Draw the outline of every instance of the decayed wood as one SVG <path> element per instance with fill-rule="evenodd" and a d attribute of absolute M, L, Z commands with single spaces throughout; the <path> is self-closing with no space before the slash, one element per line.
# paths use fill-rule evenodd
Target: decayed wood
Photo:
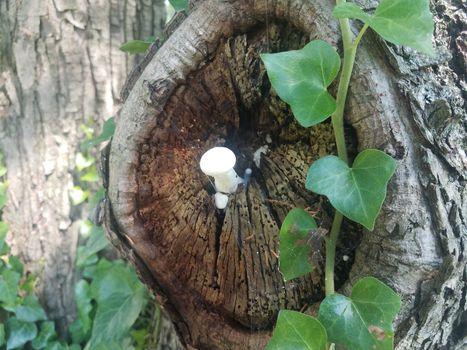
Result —
<path fill-rule="evenodd" d="M 165 1 L 90 1 L 80 0 L 20 1 L 0 0 L 0 147 L 5 156 L 8 173 L 8 191 L 9 199 L 2 218 L 10 224 L 9 240 L 14 254 L 19 254 L 26 263 L 26 269 L 38 275 L 38 292 L 50 318 L 56 320 L 61 332 L 65 333 L 68 324 L 74 319 L 75 309 L 73 301 L 74 265 L 78 233 L 77 221 L 82 215 L 72 210 L 68 192 L 73 185 L 74 159 L 83 136 L 79 124 L 87 123 L 91 117 L 98 124 L 113 115 L 118 107 L 120 89 L 134 61 L 119 50 L 120 43 L 135 38 L 144 38 L 151 35 L 160 35 L 165 19 Z"/>
<path fill-rule="evenodd" d="M 257 53 L 297 48 L 316 36 L 338 45 L 338 29 L 331 15 L 332 5 L 326 1 L 205 1 L 198 6 L 158 51 L 130 92 L 119 118 L 110 153 L 107 222 L 116 243 L 138 267 L 143 279 L 158 295 L 186 345 L 201 349 L 256 349 L 266 343 L 278 308 L 299 309 L 319 299 L 322 293 L 319 269 L 306 278 L 284 284 L 279 273 L 276 254 L 278 228 L 290 205 L 319 209 L 323 222 L 330 213 L 327 205 L 303 190 L 304 175 L 309 164 L 321 155 L 333 152 L 333 145 L 323 146 L 330 141 L 329 124 L 306 131 L 298 128 L 285 105 L 271 92 Z M 437 44 L 440 55 L 431 59 L 387 45 L 370 32 L 363 40 L 351 86 L 346 118 L 358 150 L 371 147 L 384 150 L 398 160 L 398 170 L 390 185 L 388 197 L 374 232 L 364 232 L 349 279 L 342 291 L 348 291 L 352 282 L 365 275 L 378 276 L 403 296 L 403 308 L 397 320 L 399 348 L 430 349 L 460 346 L 466 295 L 464 250 L 466 231 L 465 173 L 467 164 L 465 152 L 458 147 L 466 136 L 461 90 L 464 76 L 456 74 L 457 63 L 465 52 L 452 49 L 456 60 L 449 56 L 443 40 L 451 36 L 457 44 L 460 34 L 452 31 L 452 25 L 438 20 L 437 25 Z M 249 188 L 232 196 L 224 216 L 213 207 L 211 185 L 199 171 L 198 162 L 202 152 L 215 145 L 225 145 L 233 149 L 239 158 L 237 168 L 239 173 L 252 164 L 252 154 L 258 147 L 267 144 L 268 133 L 272 141 L 258 169 L 253 166 L 253 178 Z M 342 233 L 341 252 L 350 252 L 360 239 L 359 229 L 348 222 Z M 465 23 L 460 10 L 440 4 L 436 9 L 438 19 L 449 13 L 456 22 Z M 346 266 L 339 262 L 340 276 L 346 279 Z"/>

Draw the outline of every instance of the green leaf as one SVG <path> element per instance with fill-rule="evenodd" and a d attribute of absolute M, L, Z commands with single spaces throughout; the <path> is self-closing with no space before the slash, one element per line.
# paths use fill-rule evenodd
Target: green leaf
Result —
<path fill-rule="evenodd" d="M 40 304 L 38 298 L 34 295 L 28 295 L 24 300 L 23 304 L 16 307 L 15 312 L 17 319 L 22 321 L 33 322 L 47 319 L 47 317 L 44 310 Z"/>
<path fill-rule="evenodd" d="M 316 319 L 312 317 L 295 311 L 281 310 L 279 314 L 275 329 L 272 337 L 264 350 L 325 350 L 326 348 L 327 338 L 326 331 L 322 324 Z"/>
<path fill-rule="evenodd" d="M 81 171 L 89 167 L 95 163 L 96 161 L 96 159 L 91 156 L 84 155 L 80 152 L 78 152 L 75 157 L 75 168 L 79 171 Z"/>
<path fill-rule="evenodd" d="M 32 347 L 37 350 L 45 348 L 48 342 L 56 336 L 55 327 L 54 322 L 50 321 L 46 321 L 41 324 L 41 328 L 39 333 L 37 337 L 32 341 Z"/>
<path fill-rule="evenodd" d="M 109 242 L 105 235 L 104 231 L 101 227 L 93 226 L 90 236 L 87 241 L 85 247 L 79 247 L 77 256 L 77 260 L 76 264 L 80 267 L 85 266 L 87 261 L 89 258 L 105 248 L 109 245 Z"/>
<path fill-rule="evenodd" d="M 86 141 L 80 145 L 81 150 L 86 151 L 93 147 L 94 147 L 108 140 L 113 136 L 115 129 L 115 122 L 113 117 L 105 121 L 103 125 L 103 129 L 100 135 L 96 137 Z"/>
<path fill-rule="evenodd" d="M 381 0 L 379 5 L 373 15 L 369 15 L 356 5 L 352 3 L 344 3 L 335 7 L 333 14 L 338 18 L 356 18 L 367 24 L 386 40 L 398 45 L 403 45 L 411 47 L 428 54 L 433 55 L 434 51 L 432 44 L 432 37 L 434 28 L 433 17 L 429 8 L 429 0 Z"/>
<path fill-rule="evenodd" d="M 282 224 L 280 231 L 279 246 L 280 250 L 279 259 L 279 269 L 286 281 L 302 276 L 312 271 L 314 266 L 310 263 L 311 253 L 311 247 L 308 241 L 311 231 L 317 228 L 315 220 L 305 210 L 298 208 L 293 208 L 287 215 Z"/>
<path fill-rule="evenodd" d="M 16 272 L 8 269 L 2 271 L 0 278 L 0 305 L 5 309 L 9 311 L 14 311 L 16 305 L 16 301 L 18 288 L 18 284 L 20 279 L 20 275 Z"/>
<path fill-rule="evenodd" d="M 136 344 L 137 349 L 146 349 L 147 347 L 147 343 L 149 335 L 148 328 L 145 328 L 137 330 L 132 330 L 130 334 L 134 343 Z"/>
<path fill-rule="evenodd" d="M 70 350 L 70 346 L 69 348 L 68 345 L 61 343 L 57 341 L 56 341 L 47 345 L 46 350 Z"/>
<path fill-rule="evenodd" d="M 101 186 L 98 190 L 99 191 L 95 192 L 93 196 L 89 199 L 88 203 L 88 207 L 91 212 L 96 206 L 105 196 L 105 191 L 104 187 Z"/>
<path fill-rule="evenodd" d="M 4 324 L 2 323 L 0 323 L 0 347 L 4 345 L 6 341 L 6 337 Z"/>
<path fill-rule="evenodd" d="M 91 330 L 91 326 L 92 322 L 90 315 L 92 308 L 92 301 L 89 284 L 85 280 L 81 279 L 75 286 L 75 300 L 77 305 L 78 315 L 78 319 L 81 321 L 83 333 L 86 334 Z"/>
<path fill-rule="evenodd" d="M 368 230 L 373 230 L 375 221 L 386 195 L 387 184 L 394 173 L 397 164 L 393 158 L 381 151 L 372 149 L 367 149 L 358 154 L 351 169 L 345 162 L 334 156 L 328 156 L 315 161 L 309 169 L 306 181 L 306 189 L 327 196 L 333 206 L 346 217 L 365 226 Z"/>
<path fill-rule="evenodd" d="M 88 169 L 88 170 L 84 175 L 80 177 L 80 180 L 86 182 L 98 182 L 99 180 L 99 178 L 96 167 L 95 165 Z"/>
<path fill-rule="evenodd" d="M 89 191 L 84 190 L 80 187 L 79 186 L 75 186 L 69 191 L 70 195 L 73 205 L 77 206 L 78 205 L 83 203 L 89 196 Z"/>
<path fill-rule="evenodd" d="M 21 321 L 15 318 L 10 318 L 7 323 L 8 335 L 7 346 L 7 350 L 21 347 L 29 341 L 35 338 L 37 334 L 37 328 L 35 324 L 29 322 Z"/>
<path fill-rule="evenodd" d="M 7 198 L 7 184 L 8 183 L 0 182 L 0 210 L 3 208 L 6 202 Z"/>
<path fill-rule="evenodd" d="M 9 228 L 9 225 L 4 222 L 0 221 L 0 256 L 7 254 L 9 250 L 8 246 L 5 241 L 6 240 L 6 236 L 8 232 Z"/>
<path fill-rule="evenodd" d="M 120 46 L 120 50 L 126 53 L 131 54 L 138 54 L 146 52 L 149 47 L 152 44 L 142 40 L 131 40 L 124 43 Z"/>
<path fill-rule="evenodd" d="M 188 11 L 189 7 L 189 5 L 188 0 L 169 0 L 169 3 L 173 6 L 176 11 Z"/>
<path fill-rule="evenodd" d="M 328 93 L 327 88 L 337 76 L 340 68 L 340 57 L 332 46 L 321 40 L 314 40 L 301 49 L 273 54 L 262 54 L 261 57 L 265 65 L 270 81 L 280 98 L 289 104 L 296 119 L 302 126 L 307 127 L 317 124 L 328 118 L 336 110 L 336 100 Z"/>
<path fill-rule="evenodd" d="M 112 264 L 110 268 L 106 265 L 102 265 L 105 269 L 94 271 L 94 279 L 91 285 L 91 294 L 97 303 L 97 308 L 93 326 L 91 338 L 87 346 L 93 350 L 96 345 L 110 341 L 117 341 L 126 336 L 135 321 L 143 308 L 147 300 L 147 291 L 137 277 L 134 271 L 128 266 L 120 264 Z"/>
<path fill-rule="evenodd" d="M 89 339 L 90 333 L 86 334 L 84 331 L 84 327 L 81 320 L 80 319 L 75 319 L 70 325 L 69 327 L 69 331 L 71 335 L 71 338 L 74 343 L 80 344 Z"/>
<path fill-rule="evenodd" d="M 393 344 L 394 332 L 392 326 L 392 321 L 399 311 L 401 301 L 399 296 L 390 288 L 378 280 L 372 277 L 367 277 L 362 279 L 353 287 L 352 294 L 350 298 L 344 296 L 336 293 L 326 297 L 320 306 L 318 318 L 326 329 L 328 334 L 329 342 L 340 344 L 344 346 L 349 350 L 366 350 L 370 349 L 379 350 L 389 350 L 393 348 Z"/>
<path fill-rule="evenodd" d="M 16 272 L 22 276 L 24 271 L 24 268 L 22 263 L 18 256 L 10 255 L 8 259 L 8 264 L 12 269 L 12 270 Z"/>
<path fill-rule="evenodd" d="M 28 273 L 26 276 L 26 279 L 21 283 L 20 288 L 21 290 L 26 292 L 27 293 L 33 293 L 36 283 L 38 279 L 37 275 L 36 275 L 32 273 Z"/>

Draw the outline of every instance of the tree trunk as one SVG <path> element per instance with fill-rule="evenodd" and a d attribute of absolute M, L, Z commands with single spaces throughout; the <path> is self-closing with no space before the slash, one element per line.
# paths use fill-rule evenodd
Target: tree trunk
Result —
<path fill-rule="evenodd" d="M 4 154 L 8 168 L 9 200 L 2 217 L 11 227 L 10 241 L 14 253 L 19 254 L 27 264 L 28 270 L 39 275 L 38 291 L 50 317 L 58 322 L 60 331 L 64 333 L 69 322 L 74 319 L 75 309 L 73 301 L 74 265 L 78 234 L 76 220 L 80 219 L 80 213 L 73 212 L 69 197 L 69 191 L 73 185 L 74 158 L 82 138 L 80 126 L 91 118 L 99 124 L 117 112 L 120 90 L 134 60 L 117 49 L 123 42 L 135 38 L 139 39 L 152 35 L 160 36 L 165 22 L 165 5 L 163 0 L 110 1 L 60 0 L 34 1 L 0 0 L 0 147 Z"/>
<path fill-rule="evenodd" d="M 301 47 L 311 38 L 321 38 L 339 47 L 339 30 L 329 1 L 282 0 L 228 1 L 206 0 L 199 5 L 157 52 L 130 91 L 117 121 L 117 128 L 111 144 L 108 167 L 107 227 L 115 245 L 136 265 L 141 277 L 153 290 L 173 321 L 183 342 L 189 347 L 200 349 L 260 349 L 266 344 L 279 309 L 314 309 L 323 295 L 322 273 L 318 269 L 309 276 L 285 284 L 278 270 L 277 239 L 280 223 L 292 205 L 318 211 L 323 224 L 332 213 L 328 204 L 303 189 L 306 169 L 312 161 L 335 150 L 330 125 L 326 123 L 307 130 L 298 127 L 285 104 L 271 90 L 258 53 L 282 51 Z M 338 248 L 337 280 L 342 292 L 347 292 L 354 281 L 365 275 L 379 277 L 402 295 L 403 307 L 396 321 L 398 349 L 462 349 L 466 326 L 466 276 L 465 257 L 467 204 L 466 175 L 466 111 L 464 107 L 466 51 L 464 42 L 466 21 L 464 5 L 439 1 L 434 5 L 437 57 L 430 58 L 385 43 L 372 32 L 365 36 L 359 50 L 346 111 L 347 131 L 351 153 L 367 148 L 382 149 L 398 160 L 397 172 L 389 186 L 388 196 L 373 232 L 368 232 L 349 222 L 345 222 Z M 234 150 L 238 158 L 237 173 L 251 166 L 254 172 L 249 187 L 232 195 L 225 213 L 215 210 L 211 185 L 200 171 L 198 163 L 203 152 L 215 145 L 225 145 Z M 254 152 L 264 145 L 269 146 L 257 166 L 254 161 Z M 346 263 L 342 258 L 343 254 L 351 257 Z"/>

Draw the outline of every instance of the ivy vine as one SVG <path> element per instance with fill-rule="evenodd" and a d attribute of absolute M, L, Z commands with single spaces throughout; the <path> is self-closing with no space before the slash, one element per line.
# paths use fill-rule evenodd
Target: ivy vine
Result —
<path fill-rule="evenodd" d="M 369 149 L 360 152 L 350 166 L 347 154 L 344 131 L 344 109 L 358 45 L 369 27 L 390 43 L 411 47 L 425 54 L 434 55 L 434 50 L 432 46 L 433 20 L 429 7 L 429 0 L 381 0 L 374 13 L 367 13 L 355 4 L 337 0 L 333 15 L 339 20 L 343 45 L 343 61 L 332 45 L 322 40 L 313 40 L 300 50 L 261 55 L 271 84 L 281 99 L 288 103 L 297 122 L 304 127 L 313 126 L 331 117 L 335 136 L 338 156 L 327 156 L 314 162 L 309 169 L 305 184 L 306 189 L 325 196 L 336 210 L 329 235 L 324 238 L 326 247 L 325 286 L 326 298 L 321 302 L 317 318 L 289 310 L 280 310 L 274 333 L 266 349 L 296 349 L 323 350 L 337 344 L 350 350 L 384 350 L 393 349 L 394 331 L 391 323 L 400 309 L 401 299 L 392 289 L 373 277 L 366 277 L 355 283 L 350 298 L 335 292 L 334 281 L 334 266 L 336 243 L 344 216 L 372 231 L 386 195 L 387 186 L 396 169 L 396 161 L 390 156 L 379 150 Z M 314 220 L 304 209 L 296 208 L 290 211 L 283 222 L 280 233 L 280 270 L 285 280 L 296 278 L 308 273 L 313 269 L 313 247 L 304 245 L 303 241 L 318 228 Z M 349 18 L 363 22 L 363 26 L 355 39 L 350 29 Z M 341 71 L 336 99 L 326 91 Z"/>

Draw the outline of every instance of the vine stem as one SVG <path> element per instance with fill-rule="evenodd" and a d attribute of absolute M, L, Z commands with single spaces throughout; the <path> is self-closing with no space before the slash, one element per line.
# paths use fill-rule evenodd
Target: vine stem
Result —
<path fill-rule="evenodd" d="M 350 80 L 354 65 L 357 48 L 360 41 L 368 26 L 366 23 L 354 41 L 353 41 L 348 18 L 339 19 L 343 42 L 344 54 L 343 65 L 340 77 L 336 101 L 336 110 L 332 117 L 332 123 L 334 131 L 337 149 L 339 158 L 348 164 L 348 156 L 345 142 L 344 125 L 344 111 Z M 333 294 L 335 292 L 334 281 L 335 256 L 337 239 L 340 231 L 343 219 L 343 215 L 336 210 L 329 237 L 326 241 L 325 289 L 326 296 Z M 337 5 L 347 2 L 344 0 L 336 0 Z"/>

